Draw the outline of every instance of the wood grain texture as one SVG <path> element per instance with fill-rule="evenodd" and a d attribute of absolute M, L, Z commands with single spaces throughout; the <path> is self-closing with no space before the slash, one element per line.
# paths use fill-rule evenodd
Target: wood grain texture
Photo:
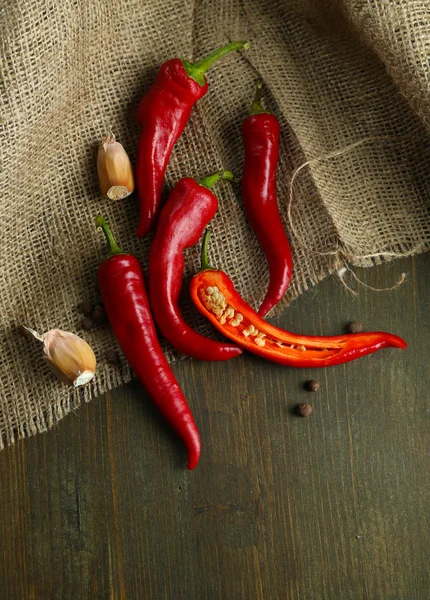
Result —
<path fill-rule="evenodd" d="M 187 471 L 185 451 L 136 383 L 90 403 L 62 421 L 54 431 L 24 441 L 0 453 L 0 598 L 4 600 L 169 599 L 182 600 L 309 600 L 314 599 L 427 600 L 430 584 L 428 564 L 429 516 L 428 464 L 430 263 L 428 254 L 358 273 L 369 285 L 388 286 L 404 271 L 408 272 L 407 282 L 394 292 L 377 294 L 363 287 L 356 299 L 347 294 L 333 276 L 294 302 L 277 323 L 289 329 L 313 334 L 342 332 L 347 321 L 360 320 L 367 329 L 384 329 L 403 336 L 410 344 L 405 352 L 389 349 L 347 365 L 318 371 L 285 369 L 248 355 L 220 365 L 185 361 L 173 367 L 193 408 L 203 439 L 202 461 L 194 472 Z M 309 420 L 294 416 L 294 406 L 302 401 L 311 401 L 315 410 Z M 321 391 L 313 394 L 303 390 L 303 383 L 312 377 L 321 381 Z"/>

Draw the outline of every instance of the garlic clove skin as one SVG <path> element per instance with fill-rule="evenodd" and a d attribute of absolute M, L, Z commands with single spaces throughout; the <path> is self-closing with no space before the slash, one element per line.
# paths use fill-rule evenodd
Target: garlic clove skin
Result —
<path fill-rule="evenodd" d="M 115 136 L 112 133 L 101 142 L 98 152 L 97 163 L 98 176 L 102 194 L 112 200 L 120 200 L 130 195 L 134 190 L 134 179 L 132 167 L 129 158 L 122 145 L 115 140 Z"/>
<path fill-rule="evenodd" d="M 54 329 L 41 336 L 43 340 L 43 347 L 44 357 L 49 366 L 59 379 L 65 383 L 78 387 L 87 383 L 94 377 L 96 369 L 96 359 L 94 353 L 89 344 L 79 337 L 72 333 Z"/>

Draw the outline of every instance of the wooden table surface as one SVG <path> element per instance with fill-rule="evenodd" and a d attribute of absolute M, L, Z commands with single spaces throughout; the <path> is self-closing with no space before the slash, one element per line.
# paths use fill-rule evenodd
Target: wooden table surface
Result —
<path fill-rule="evenodd" d="M 283 327 L 311 334 L 339 334 L 350 320 L 360 320 L 367 329 L 384 329 L 403 336 L 409 343 L 407 351 L 388 349 L 346 365 L 318 371 L 283 368 L 248 355 L 222 365 L 184 361 L 173 368 L 192 406 L 204 442 L 201 462 L 195 471 L 187 472 L 185 451 L 157 413 L 137 382 L 91 402 L 63 420 L 55 430 L 23 441 L 0 454 L 0 600 L 170 599 L 179 600 L 231 599 L 426 600 L 430 597 L 429 556 L 429 494 L 428 465 L 430 262 L 427 255 L 357 272 L 364 281 L 373 286 L 390 286 L 404 270 L 408 280 L 394 292 L 376 293 L 362 287 L 357 298 L 350 296 L 333 276 L 294 302 L 277 322 Z M 294 415 L 294 406 L 303 401 L 311 402 L 315 411 L 308 420 Z M 304 391 L 303 383 L 311 377 L 319 379 L 322 388 L 317 394 Z"/>

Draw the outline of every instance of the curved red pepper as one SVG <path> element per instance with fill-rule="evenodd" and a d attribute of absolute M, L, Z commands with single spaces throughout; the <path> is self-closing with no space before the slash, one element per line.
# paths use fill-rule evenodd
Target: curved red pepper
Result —
<path fill-rule="evenodd" d="M 242 349 L 230 343 L 218 342 L 205 337 L 194 331 L 184 320 L 179 306 L 179 302 L 184 266 L 183 252 L 186 248 L 196 245 L 204 229 L 215 214 L 218 207 L 218 200 L 209 188 L 221 178 L 232 179 L 233 175 L 229 172 L 219 172 L 198 182 L 191 178 L 183 178 L 176 184 L 160 214 L 154 239 L 150 251 L 148 275 L 150 303 L 155 320 L 162 334 L 180 352 L 201 360 L 227 360 L 241 354 Z"/>
<path fill-rule="evenodd" d="M 201 61 L 194 64 L 175 58 L 163 64 L 157 74 L 154 82 L 139 104 L 136 117 L 141 130 L 137 151 L 137 158 L 135 174 L 137 191 L 140 203 L 140 220 L 136 235 L 141 237 L 147 234 L 152 228 L 159 211 L 164 177 L 170 155 L 174 145 L 183 132 L 195 103 L 206 94 L 208 87 L 204 74 L 216 60 L 228 52 L 249 47 L 246 42 L 233 42 L 217 50 Z"/>
<path fill-rule="evenodd" d="M 158 341 L 150 310 L 140 263 L 135 256 L 123 253 L 117 245 L 103 217 L 97 217 L 96 222 L 97 226 L 103 229 L 109 244 L 109 257 L 101 263 L 98 272 L 98 278 L 102 299 L 112 328 L 122 350 L 135 374 L 161 413 L 183 441 L 187 449 L 189 470 L 196 468 L 200 455 L 200 437 L 191 411 L 175 377 L 169 366 Z"/>
<path fill-rule="evenodd" d="M 280 125 L 275 116 L 265 111 L 261 105 L 261 84 L 259 84 L 252 108 L 252 114 L 244 120 L 242 130 L 245 158 L 242 180 L 242 198 L 248 219 L 267 258 L 270 276 L 269 286 L 266 295 L 258 312 L 260 316 L 266 315 L 283 297 L 288 287 L 292 274 L 292 259 L 290 247 L 279 212 L 276 193 L 276 170 L 279 154 Z"/>
<path fill-rule="evenodd" d="M 292 333 L 274 326 L 263 319 L 243 300 L 235 289 L 232 281 L 224 272 L 207 267 L 207 247 L 208 235 L 207 231 L 202 254 L 202 267 L 207 269 L 198 273 L 191 282 L 190 287 L 191 298 L 197 308 L 222 334 L 247 350 L 273 362 L 294 367 L 326 367 L 351 361 L 386 347 L 406 348 L 406 342 L 396 335 L 380 332 L 371 332 L 333 336 L 306 336 Z M 220 321 L 230 306 L 234 313 L 223 325 Z"/>

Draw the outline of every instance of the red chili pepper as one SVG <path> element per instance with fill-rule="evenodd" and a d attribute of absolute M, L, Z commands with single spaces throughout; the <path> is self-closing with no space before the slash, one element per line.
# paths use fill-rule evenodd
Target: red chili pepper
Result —
<path fill-rule="evenodd" d="M 242 132 L 245 154 L 245 159 L 242 180 L 242 197 L 248 219 L 267 258 L 270 276 L 269 286 L 263 302 L 258 312 L 260 316 L 266 315 L 283 297 L 288 287 L 292 274 L 292 259 L 290 247 L 279 212 L 276 193 L 276 170 L 279 154 L 280 125 L 275 116 L 264 110 L 261 103 L 262 95 L 262 84 L 259 82 L 251 113 L 243 122 Z"/>
<path fill-rule="evenodd" d="M 190 287 L 191 297 L 198 310 L 225 336 L 240 345 L 247 350 L 276 363 L 296 367 L 324 367 L 348 362 L 386 347 L 406 348 L 406 342 L 399 337 L 389 333 L 373 332 L 324 337 L 320 336 L 306 336 L 292 333 L 274 326 L 261 318 L 238 294 L 230 278 L 223 271 L 210 269 L 207 262 L 207 254 L 208 232 L 206 232 L 202 253 L 202 270 L 193 279 Z M 229 308 L 235 313 L 221 325 L 221 321 Z"/>
<path fill-rule="evenodd" d="M 214 62 L 229 52 L 250 47 L 246 42 L 233 42 L 217 50 L 201 61 L 194 64 L 177 58 L 168 61 L 162 65 L 153 84 L 141 100 L 137 110 L 137 121 L 141 130 L 137 152 L 136 175 L 136 185 L 140 203 L 140 220 L 136 235 L 141 237 L 147 234 L 153 226 L 160 207 L 162 187 L 169 158 L 174 145 L 183 132 L 195 103 L 206 94 L 208 87 L 205 74 Z"/>
<path fill-rule="evenodd" d="M 159 410 L 183 441 L 188 451 L 188 469 L 195 469 L 200 455 L 200 437 L 191 411 L 175 377 L 169 366 L 158 341 L 150 310 L 140 263 L 136 257 L 122 252 L 116 243 L 110 230 L 103 217 L 98 216 L 95 224 L 103 230 L 109 245 L 108 258 L 101 263 L 98 272 L 99 285 L 104 305 L 112 328 L 122 350 L 137 377 Z"/>
<path fill-rule="evenodd" d="M 204 229 L 215 214 L 218 207 L 218 200 L 210 189 L 219 179 L 233 179 L 232 172 L 222 171 L 205 178 L 199 182 L 191 178 L 183 178 L 176 184 L 160 214 L 155 235 L 150 252 L 148 273 L 150 302 L 154 318 L 162 334 L 180 352 L 201 360 L 227 360 L 241 354 L 242 349 L 230 343 L 224 343 L 209 339 L 195 332 L 184 320 L 179 306 L 179 302 L 184 266 L 183 252 L 186 248 L 196 245 Z"/>

